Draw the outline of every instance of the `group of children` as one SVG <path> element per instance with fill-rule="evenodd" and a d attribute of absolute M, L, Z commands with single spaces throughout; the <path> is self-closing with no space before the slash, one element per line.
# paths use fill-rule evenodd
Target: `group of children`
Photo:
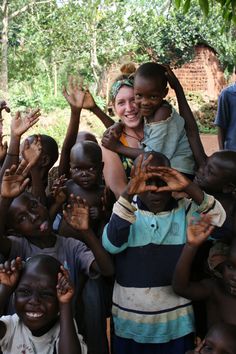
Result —
<path fill-rule="evenodd" d="M 98 109 L 89 91 L 81 89 L 72 78 L 64 95 L 71 109 L 71 115 L 61 153 L 57 178 L 53 176 L 52 187 L 48 183 L 48 176 L 58 157 L 58 149 L 55 140 L 47 135 L 31 136 L 21 142 L 22 135 L 40 119 L 40 111 L 36 110 L 22 117 L 18 112 L 12 119 L 9 148 L 0 140 L 1 171 L 0 222 L 0 249 L 2 261 L 0 268 L 0 346 L 3 353 L 43 353 L 135 354 L 236 353 L 236 319 L 234 307 L 236 303 L 236 263 L 235 224 L 236 151 L 218 151 L 208 158 L 204 153 L 195 121 L 179 82 L 169 68 L 153 63 L 145 63 L 136 71 L 133 81 L 122 79 L 121 86 L 133 84 L 135 105 L 144 122 L 144 138 L 140 149 L 122 148 L 122 153 L 134 159 L 129 181 L 117 200 L 105 185 L 103 174 L 104 163 L 101 150 L 95 136 L 88 132 L 78 133 L 81 109 L 89 109 L 99 116 L 107 128 L 113 121 Z M 181 116 L 164 100 L 167 93 L 167 81 L 176 92 Z M 119 140 L 121 126 L 117 123 L 108 133 Z M 107 320 L 111 315 L 110 344 L 109 348 L 106 332 Z M 2 101 L 0 108 L 2 123 L 2 111 L 10 112 L 6 102 Z M 198 300 L 204 301 L 206 311 L 199 305 Z"/>

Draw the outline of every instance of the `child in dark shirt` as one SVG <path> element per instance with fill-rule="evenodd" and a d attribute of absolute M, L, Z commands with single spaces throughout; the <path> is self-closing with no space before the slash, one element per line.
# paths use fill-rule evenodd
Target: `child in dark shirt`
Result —
<path fill-rule="evenodd" d="M 39 352 L 42 354 L 66 353 L 77 354 L 85 353 L 84 349 L 82 350 L 73 319 L 72 308 L 71 304 L 74 292 L 73 288 L 69 281 L 68 273 L 56 259 L 50 256 L 44 255 L 39 255 L 31 258 L 23 265 L 19 257 L 14 260 L 6 262 L 0 266 L 0 279 L 1 285 L 4 289 L 4 296 L 0 297 L 1 303 L 6 302 L 10 295 L 14 292 L 14 299 L 16 314 L 9 316 L 4 316 L 0 317 L 0 346 L 3 354 L 15 353 L 25 349 L 29 352 Z"/>
<path fill-rule="evenodd" d="M 113 271 L 113 266 L 109 256 L 104 250 L 95 236 L 88 223 L 88 213 L 85 207 L 81 207 L 80 211 L 83 211 L 83 220 L 86 224 L 88 228 L 80 230 L 81 226 L 81 219 L 77 218 L 73 224 L 82 239 L 84 243 L 74 239 L 60 237 L 52 232 L 52 227 L 47 208 L 41 204 L 38 200 L 29 193 L 23 191 L 29 180 L 26 176 L 29 172 L 30 166 L 23 160 L 17 169 L 15 165 L 5 172 L 1 187 L 0 211 L 1 215 L 0 224 L 0 247 L 3 254 L 6 258 L 12 259 L 20 256 L 23 260 L 35 254 L 42 253 L 46 253 L 55 257 L 70 271 L 70 275 L 73 283 L 77 285 L 78 273 L 82 271 L 91 276 L 100 272 L 105 275 L 111 275 Z M 7 226 L 11 228 L 15 234 L 22 237 L 4 237 Z M 72 205 L 68 215 L 67 222 L 71 222 L 76 205 Z"/>

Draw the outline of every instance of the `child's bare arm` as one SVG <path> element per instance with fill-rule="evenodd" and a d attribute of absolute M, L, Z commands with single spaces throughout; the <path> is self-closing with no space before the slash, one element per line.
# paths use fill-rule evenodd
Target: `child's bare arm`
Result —
<path fill-rule="evenodd" d="M 93 98 L 93 97 L 89 91 L 90 90 L 86 90 L 85 92 L 85 96 L 83 104 L 83 108 L 86 109 L 90 110 L 92 112 L 99 118 L 106 128 L 108 128 L 111 126 L 115 123 L 113 119 L 109 117 L 106 113 L 101 110 L 99 106 L 98 107 Z"/>
<path fill-rule="evenodd" d="M 224 128 L 220 126 L 217 126 L 217 132 L 218 142 L 219 148 L 220 150 L 224 150 L 224 145 L 226 134 L 226 132 Z"/>
<path fill-rule="evenodd" d="M 201 141 L 197 124 L 190 107 L 185 96 L 182 86 L 178 79 L 168 65 L 165 65 L 167 79 L 171 87 L 175 91 L 179 107 L 179 111 L 180 115 L 184 118 L 185 122 L 185 128 L 188 139 L 196 162 L 198 167 L 203 164 L 206 160 L 207 156 L 206 155 Z"/>
<path fill-rule="evenodd" d="M 4 111 L 4 110 L 9 113 L 10 113 L 10 109 L 7 104 L 6 101 L 2 100 L 0 100 L 0 165 L 3 165 L 4 160 L 6 156 L 8 146 L 6 141 L 3 144 L 3 122 L 2 111 Z"/>
<path fill-rule="evenodd" d="M 63 94 L 70 107 L 71 111 L 70 121 L 69 122 L 65 138 L 63 143 L 60 160 L 58 170 L 59 176 L 64 175 L 68 178 L 69 177 L 69 173 L 70 165 L 69 167 L 70 155 L 70 151 L 73 146 L 76 142 L 80 121 L 80 116 L 83 105 L 84 98 L 86 93 L 82 90 L 82 87 L 75 78 L 71 77 L 70 76 L 68 86 L 68 90 L 64 87 Z"/>
<path fill-rule="evenodd" d="M 203 215 L 199 221 L 194 221 L 188 226 L 187 233 L 187 242 L 183 249 L 182 253 L 180 257 L 176 266 L 174 274 L 172 283 L 174 291 L 178 294 L 184 297 L 194 300 L 199 300 L 208 298 L 210 296 L 212 288 L 211 287 L 211 281 L 207 280 L 196 282 L 191 282 L 190 279 L 192 262 L 200 245 L 208 238 L 214 227 L 210 224 L 211 220 L 208 215 Z"/>
<path fill-rule="evenodd" d="M 0 165 L 2 165 L 6 156 L 8 147 L 8 145 L 6 141 L 3 144 L 3 136 L 0 132 Z"/>
<path fill-rule="evenodd" d="M 14 291 L 18 281 L 22 267 L 22 263 L 20 257 L 17 258 L 11 261 L 7 261 L 3 264 L 0 264 L 0 285 L 1 283 L 0 292 L 0 314 L 3 315 L 4 313 L 4 309 L 6 305 L 9 300 L 9 298 Z M 6 326 L 1 320 L 0 323 L 0 338 L 1 340 L 4 336 L 6 332 Z"/>
<path fill-rule="evenodd" d="M 61 266 L 61 271 L 58 275 L 57 294 L 58 299 L 59 303 L 60 313 L 60 336 L 58 346 L 58 354 L 68 354 L 66 353 L 75 354 L 80 354 L 81 350 L 80 343 L 77 335 L 73 318 L 72 306 L 71 304 L 74 294 L 74 290 L 72 284 L 70 283 L 68 271 Z"/>
<path fill-rule="evenodd" d="M 11 133 L 10 142 L 7 154 L 3 165 L 0 174 L 0 182 L 6 169 L 11 167 L 13 163 L 14 164 L 18 164 L 19 160 L 19 154 L 20 140 L 22 135 L 31 127 L 38 122 L 40 114 L 40 110 L 38 109 L 31 112 L 23 117 L 21 117 L 20 112 L 15 113 L 17 114 L 12 118 L 11 127 Z"/>
<path fill-rule="evenodd" d="M 93 231 L 89 226 L 89 208 L 87 204 L 86 200 L 79 197 L 71 198 L 71 203 L 69 207 L 63 212 L 64 217 L 67 223 L 79 232 L 84 243 L 90 248 L 93 253 L 95 257 L 95 261 L 91 265 L 92 270 L 99 271 L 105 276 L 110 276 L 114 274 L 114 269 L 112 261 L 109 255 L 102 246 L 100 242 L 95 235 Z"/>

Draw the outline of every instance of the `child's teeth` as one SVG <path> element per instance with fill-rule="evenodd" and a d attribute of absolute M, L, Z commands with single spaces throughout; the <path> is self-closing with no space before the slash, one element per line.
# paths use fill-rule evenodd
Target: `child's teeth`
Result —
<path fill-rule="evenodd" d="M 27 312 L 26 315 L 29 317 L 37 318 L 42 316 L 42 313 L 31 313 Z"/>

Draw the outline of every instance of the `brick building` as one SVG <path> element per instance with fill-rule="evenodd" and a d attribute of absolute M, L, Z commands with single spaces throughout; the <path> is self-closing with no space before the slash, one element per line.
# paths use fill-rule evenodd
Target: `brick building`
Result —
<path fill-rule="evenodd" d="M 220 92 L 227 84 L 224 75 L 222 68 L 218 59 L 216 53 L 213 48 L 205 45 L 199 45 L 195 47 L 195 55 L 193 60 L 183 65 L 182 67 L 175 70 L 174 71 L 176 75 L 179 79 L 186 93 L 187 92 L 200 92 L 204 97 L 212 99 L 217 99 Z"/>

